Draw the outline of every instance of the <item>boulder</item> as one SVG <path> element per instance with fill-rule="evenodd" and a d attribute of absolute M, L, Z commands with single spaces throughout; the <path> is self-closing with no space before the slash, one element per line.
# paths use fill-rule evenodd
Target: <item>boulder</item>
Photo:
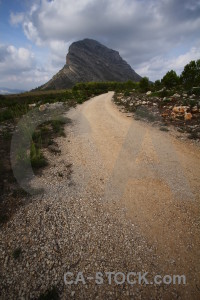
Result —
<path fill-rule="evenodd" d="M 164 87 L 160 90 L 156 92 L 162 92 L 166 90 L 166 87 Z"/>
<path fill-rule="evenodd" d="M 161 114 L 161 116 L 165 118 L 168 117 L 169 113 L 166 111 Z"/>
<path fill-rule="evenodd" d="M 42 112 L 46 110 L 47 109 L 47 105 L 45 104 L 43 104 L 39 106 L 39 111 Z"/>
<path fill-rule="evenodd" d="M 172 112 L 171 115 L 172 118 L 175 119 L 177 115 L 176 113 Z"/>
<path fill-rule="evenodd" d="M 186 121 L 189 120 L 193 119 L 192 118 L 192 114 L 190 113 L 185 113 L 184 118 Z"/>
<path fill-rule="evenodd" d="M 192 113 L 197 113 L 199 111 L 197 106 L 195 106 L 191 109 Z"/>
<path fill-rule="evenodd" d="M 62 102 L 54 102 L 56 103 L 47 104 L 47 108 L 50 109 L 55 109 L 62 108 L 64 103 Z"/>
<path fill-rule="evenodd" d="M 173 108 L 173 112 L 177 114 L 184 114 L 187 110 L 188 109 L 190 108 L 187 106 L 174 106 Z"/>
<path fill-rule="evenodd" d="M 178 98 L 182 97 L 177 93 L 176 92 L 173 96 L 173 97 Z"/>
<path fill-rule="evenodd" d="M 34 104 L 29 104 L 29 108 L 33 108 L 36 107 L 36 103 L 32 103 Z"/>
<path fill-rule="evenodd" d="M 149 91 L 145 94 L 147 95 L 151 95 L 151 93 L 153 92 Z"/>

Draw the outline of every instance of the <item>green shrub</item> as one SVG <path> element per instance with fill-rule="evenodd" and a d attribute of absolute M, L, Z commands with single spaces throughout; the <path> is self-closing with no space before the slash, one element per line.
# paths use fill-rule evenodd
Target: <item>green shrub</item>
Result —
<path fill-rule="evenodd" d="M 43 167 L 47 165 L 47 162 L 41 151 L 41 148 L 37 146 L 36 145 L 33 141 L 31 144 L 30 154 L 31 164 L 33 168 L 39 168 Z"/>
<path fill-rule="evenodd" d="M 161 83 L 167 88 L 172 88 L 177 87 L 180 81 L 179 75 L 178 77 L 176 73 L 174 70 L 170 70 L 172 71 L 168 71 L 164 77 L 162 78 Z"/>
<path fill-rule="evenodd" d="M 185 66 L 180 78 L 183 85 L 186 89 L 190 89 L 194 87 L 198 87 L 200 84 L 200 59 L 196 61 L 192 61 Z"/>
<path fill-rule="evenodd" d="M 200 96 L 200 87 L 193 87 L 191 91 L 191 93 L 196 95 L 199 96 Z M 200 84 L 200 83 L 199 82 L 199 84 Z"/>
<path fill-rule="evenodd" d="M 1 122 L 12 119 L 13 117 L 13 113 L 11 109 L 7 109 L 1 112 L 0 113 L 0 122 Z"/>
<path fill-rule="evenodd" d="M 124 94 L 125 97 L 130 96 L 130 92 L 129 91 L 125 91 Z"/>
<path fill-rule="evenodd" d="M 147 92 L 149 89 L 150 84 L 149 83 L 149 79 L 147 77 L 143 77 L 140 81 L 139 83 L 139 87 L 142 92 Z"/>
<path fill-rule="evenodd" d="M 143 118 L 149 120 L 150 122 L 154 122 L 156 119 L 156 117 L 149 111 L 148 110 L 148 109 L 141 107 L 139 108 L 135 111 L 136 117 Z"/>

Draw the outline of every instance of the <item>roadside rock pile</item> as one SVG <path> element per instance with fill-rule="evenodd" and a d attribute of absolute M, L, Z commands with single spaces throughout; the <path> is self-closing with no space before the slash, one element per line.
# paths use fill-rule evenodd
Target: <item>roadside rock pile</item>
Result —
<path fill-rule="evenodd" d="M 50 110 L 59 109 L 63 107 L 64 103 L 62 102 L 54 102 L 56 103 L 51 103 L 41 104 L 38 109 L 39 109 L 40 112 L 47 111 L 45 110 Z M 29 109 L 32 109 L 36 107 L 37 106 L 36 103 L 32 103 L 34 104 L 29 104 Z"/>
<path fill-rule="evenodd" d="M 200 96 L 194 95 L 196 94 L 189 95 L 185 93 L 180 94 L 176 93 L 171 96 L 166 97 L 154 96 L 150 91 L 145 94 L 141 94 L 137 92 L 133 91 L 127 96 L 122 93 L 117 93 L 114 99 L 115 103 L 123 108 L 124 111 L 133 113 L 135 119 L 144 119 L 151 122 L 157 123 L 161 125 L 174 125 L 176 129 L 180 132 L 184 132 L 189 133 L 189 138 L 194 139 L 200 139 Z"/>

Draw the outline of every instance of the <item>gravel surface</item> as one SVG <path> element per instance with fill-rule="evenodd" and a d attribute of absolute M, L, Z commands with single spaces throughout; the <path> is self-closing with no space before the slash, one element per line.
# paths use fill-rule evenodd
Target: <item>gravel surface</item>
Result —
<path fill-rule="evenodd" d="M 90 100 L 67 113 L 68 117 L 72 119 L 72 123 L 66 127 L 66 138 L 56 139 L 62 153 L 53 153 L 47 150 L 45 154 L 50 162 L 50 166 L 46 168 L 41 176 L 36 178 L 31 184 L 35 187 L 43 187 L 44 193 L 31 197 L 31 202 L 21 208 L 1 230 L 0 247 L 0 278 L 1 286 L 0 299 L 36 299 L 54 286 L 61 299 L 200 299 L 199 273 L 200 269 L 199 232 L 199 172 L 200 153 L 198 148 L 189 143 L 178 141 L 168 134 L 141 122 L 136 121 L 119 112 L 111 100 L 114 93 L 110 92 Z M 156 275 L 186 275 L 187 285 L 145 284 L 115 284 L 114 279 L 110 285 L 104 272 L 121 272 L 125 274 L 132 272 L 149 272 L 147 277 L 151 279 Z M 64 274 L 68 271 L 72 272 L 74 281 L 78 272 L 82 270 L 86 283 L 64 285 Z M 104 276 L 104 283 L 99 285 L 86 277 L 95 276 L 95 272 L 102 272 Z"/>

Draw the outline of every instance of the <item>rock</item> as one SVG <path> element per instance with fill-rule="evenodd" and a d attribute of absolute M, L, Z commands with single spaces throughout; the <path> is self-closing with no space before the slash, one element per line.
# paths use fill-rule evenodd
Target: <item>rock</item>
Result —
<path fill-rule="evenodd" d="M 188 96 L 185 92 L 183 95 L 183 97 L 187 97 Z"/>
<path fill-rule="evenodd" d="M 188 109 L 190 108 L 187 106 L 174 106 L 173 108 L 173 112 L 179 114 L 184 114 L 187 110 Z"/>
<path fill-rule="evenodd" d="M 178 98 L 182 97 L 177 93 L 176 92 L 173 96 L 173 97 Z"/>
<path fill-rule="evenodd" d="M 47 110 L 47 109 L 50 110 L 58 109 L 63 107 L 64 103 L 62 102 L 57 102 L 53 103 L 49 104 L 50 103 L 43 104 L 39 106 L 39 111 L 42 111 L 40 112 Z"/>
<path fill-rule="evenodd" d="M 157 103 L 153 103 L 153 106 L 157 106 L 158 104 Z"/>
<path fill-rule="evenodd" d="M 176 113 L 172 112 L 171 115 L 172 118 L 175 119 L 177 115 Z"/>
<path fill-rule="evenodd" d="M 156 92 L 162 92 L 166 90 L 166 87 L 164 87 L 160 90 Z"/>
<path fill-rule="evenodd" d="M 191 120 L 192 118 L 192 114 L 190 113 L 185 113 L 184 118 L 186 120 Z"/>
<path fill-rule="evenodd" d="M 166 111 L 162 113 L 161 116 L 165 118 L 166 117 L 168 117 L 169 113 Z"/>
<path fill-rule="evenodd" d="M 199 107 L 195 106 L 191 109 L 192 113 L 197 113 L 198 112 L 198 108 Z"/>
<path fill-rule="evenodd" d="M 148 103 L 146 101 L 142 101 L 142 105 L 146 105 Z"/>
<path fill-rule="evenodd" d="M 151 93 L 153 92 L 149 91 L 145 94 L 147 95 L 151 95 Z"/>
<path fill-rule="evenodd" d="M 29 104 L 29 108 L 33 108 L 36 107 L 36 103 L 32 104 Z"/>
<path fill-rule="evenodd" d="M 42 112 L 46 110 L 47 109 L 47 105 L 45 104 L 43 104 L 39 106 L 39 111 Z"/>
<path fill-rule="evenodd" d="M 57 102 L 49 104 L 47 106 L 48 109 L 55 109 L 62 108 L 64 104 L 63 102 Z"/>

